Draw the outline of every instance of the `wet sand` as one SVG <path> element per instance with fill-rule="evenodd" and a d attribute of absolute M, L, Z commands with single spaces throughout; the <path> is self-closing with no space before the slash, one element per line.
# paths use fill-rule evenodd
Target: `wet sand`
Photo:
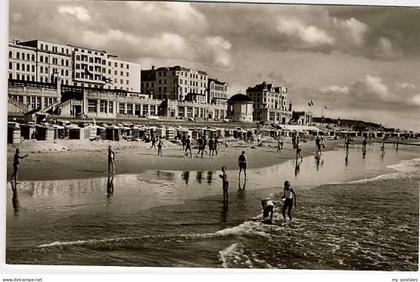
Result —
<path fill-rule="evenodd" d="M 273 165 L 295 158 L 295 153 L 289 140 L 286 141 L 282 152 L 277 152 L 276 142 L 262 142 L 262 147 L 255 144 L 250 144 L 240 141 L 231 142 L 228 147 L 220 146 L 219 155 L 212 158 L 206 157 L 202 158 L 196 156 L 197 149 L 193 149 L 193 158 L 185 157 L 181 146 L 165 140 L 162 156 L 157 157 L 157 149 L 150 149 L 151 143 L 121 141 L 113 143 L 116 154 L 115 164 L 116 168 L 116 174 L 138 173 L 145 170 L 218 170 L 222 165 L 226 165 L 228 170 L 237 169 L 237 159 L 241 152 L 245 150 L 248 161 L 248 168 L 259 168 Z M 75 141 L 71 140 L 53 143 L 29 141 L 19 145 L 20 150 L 22 155 L 29 154 L 29 156 L 21 161 L 21 167 L 19 179 L 23 181 L 30 180 L 54 180 L 99 177 L 107 174 L 107 151 L 108 141 Z M 314 155 L 315 147 L 313 140 L 302 144 L 302 156 Z M 12 164 L 15 145 L 8 145 L 8 180 L 12 173 Z M 336 141 L 325 141 L 325 150 L 331 150 L 342 144 L 342 140 Z"/>

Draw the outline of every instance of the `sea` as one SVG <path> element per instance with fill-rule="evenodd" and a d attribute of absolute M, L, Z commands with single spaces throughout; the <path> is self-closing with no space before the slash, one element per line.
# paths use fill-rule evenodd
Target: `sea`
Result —
<path fill-rule="evenodd" d="M 344 149 L 323 152 L 320 159 L 310 156 L 264 168 L 248 169 L 246 182 L 243 176 L 238 180 L 238 170 L 228 170 L 229 186 L 229 201 L 224 205 L 219 171 L 142 171 L 137 174 L 119 174 L 94 178 L 42 181 L 21 181 L 14 193 L 9 182 L 7 189 L 6 264 L 127 266 L 144 267 L 266 268 L 285 269 L 418 271 L 419 228 L 420 146 L 400 145 L 398 150 L 390 146 L 382 156 L 379 145 L 369 145 L 365 157 L 360 146 L 354 144 L 347 153 Z M 297 195 L 297 206 L 292 210 L 293 220 L 284 220 L 281 214 L 283 184 L 288 179 Z M 261 199 L 271 198 L 275 204 L 273 224 L 262 223 Z"/>

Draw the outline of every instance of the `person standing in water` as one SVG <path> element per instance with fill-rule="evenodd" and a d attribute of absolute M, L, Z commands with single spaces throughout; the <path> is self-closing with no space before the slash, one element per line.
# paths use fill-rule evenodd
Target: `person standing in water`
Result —
<path fill-rule="evenodd" d="M 108 173 L 114 173 L 115 171 L 115 167 L 114 163 L 115 159 L 115 153 L 113 148 L 111 144 L 109 144 L 108 149 Z"/>
<path fill-rule="evenodd" d="M 240 183 L 240 178 L 242 170 L 244 173 L 245 179 L 246 181 L 246 176 L 247 160 L 245 155 L 245 151 L 242 151 L 242 153 L 239 157 L 238 159 L 239 171 L 239 181 Z"/>
<path fill-rule="evenodd" d="M 399 137 L 398 137 L 395 142 L 395 146 L 397 152 L 398 151 L 399 143 Z"/>
<path fill-rule="evenodd" d="M 13 169 L 12 180 L 16 186 L 18 178 L 18 176 L 20 165 L 20 159 L 26 158 L 29 155 L 27 154 L 24 156 L 20 156 L 20 153 L 19 148 L 17 148 L 14 155 L 13 165 Z"/>
<path fill-rule="evenodd" d="M 228 203 L 228 191 L 229 185 L 228 176 L 226 172 L 226 166 L 223 166 L 222 169 L 222 174 L 218 176 L 222 179 L 223 201 L 224 205 Z"/>
<path fill-rule="evenodd" d="M 363 158 L 365 158 L 366 154 L 366 153 L 367 137 L 364 137 L 364 139 L 362 143 L 362 150 Z"/>
<path fill-rule="evenodd" d="M 158 137 L 157 146 L 158 152 L 158 156 L 162 156 L 162 154 L 163 142 L 161 137 Z"/>
<path fill-rule="evenodd" d="M 294 205 L 296 209 L 296 204 L 297 198 L 296 194 L 293 189 L 293 188 L 290 187 L 290 183 L 289 181 L 285 181 L 284 184 L 284 193 L 282 199 L 284 202 L 282 210 L 282 215 L 284 219 L 285 220 L 286 220 L 286 216 L 285 214 L 286 210 L 287 210 L 290 221 L 292 221 L 292 217 L 291 212 L 293 205 Z"/>
<path fill-rule="evenodd" d="M 385 153 L 385 142 L 383 141 L 380 149 L 381 151 L 382 157 Z"/>
<path fill-rule="evenodd" d="M 300 156 L 301 161 L 303 161 L 303 158 L 301 154 L 301 147 L 299 141 L 299 139 L 296 139 L 295 143 L 296 151 L 296 161 Z"/>

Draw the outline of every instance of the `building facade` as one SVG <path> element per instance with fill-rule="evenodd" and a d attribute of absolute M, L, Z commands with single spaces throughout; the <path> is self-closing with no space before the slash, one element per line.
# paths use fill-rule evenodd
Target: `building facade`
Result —
<path fill-rule="evenodd" d="M 254 108 L 253 117 L 254 121 L 260 121 L 266 123 L 284 124 L 289 123 L 292 117 L 292 110 L 290 104 L 288 108 L 287 101 L 287 88 L 279 86 L 275 86 L 263 82 L 253 87 L 249 87 L 246 92 L 248 97 L 252 100 L 254 104 Z"/>
<path fill-rule="evenodd" d="M 33 40 L 24 42 L 14 41 L 9 42 L 9 79 L 47 83 L 54 83 L 59 79 L 63 85 L 81 86 L 84 87 L 97 88 L 116 89 L 137 92 L 141 92 L 141 66 L 138 64 L 119 60 L 114 56 L 109 55 L 106 51 L 55 43 L 39 40 Z"/>
<path fill-rule="evenodd" d="M 227 94 L 228 86 L 226 82 L 222 82 L 217 80 L 218 79 L 208 79 L 207 101 L 207 102 L 211 104 L 222 105 L 226 105 L 227 103 Z"/>
<path fill-rule="evenodd" d="M 149 70 L 142 70 L 142 88 L 145 93 L 152 94 L 157 99 L 164 99 L 182 101 L 188 101 L 202 103 L 207 103 L 207 93 L 208 77 L 206 72 L 201 71 L 178 66 L 172 67 L 161 67 L 156 69 L 153 67 Z"/>

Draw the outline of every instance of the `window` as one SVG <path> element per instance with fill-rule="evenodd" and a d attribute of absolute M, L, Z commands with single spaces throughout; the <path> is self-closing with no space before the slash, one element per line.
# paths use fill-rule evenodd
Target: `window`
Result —
<path fill-rule="evenodd" d="M 80 55 L 76 55 L 76 60 L 80 60 Z"/>
<path fill-rule="evenodd" d="M 123 76 L 123 71 L 121 71 L 120 74 L 120 76 Z"/>
<path fill-rule="evenodd" d="M 101 113 L 105 113 L 106 112 L 107 106 L 106 104 L 107 102 L 103 100 L 101 100 L 100 103 L 100 111 Z"/>
<path fill-rule="evenodd" d="M 18 62 L 16 65 L 16 69 L 19 70 L 20 70 L 20 64 Z"/>
<path fill-rule="evenodd" d="M 18 80 L 20 80 L 20 75 L 18 73 L 16 76 L 17 81 Z"/>
<path fill-rule="evenodd" d="M 114 66 L 116 69 L 117 67 L 117 63 L 115 61 Z"/>
<path fill-rule="evenodd" d="M 18 59 L 20 59 L 20 54 L 21 53 L 17 52 L 16 57 Z"/>
<path fill-rule="evenodd" d="M 48 63 L 49 59 L 48 61 L 48 57 L 45 57 L 45 63 Z"/>
<path fill-rule="evenodd" d="M 12 64 L 13 66 L 12 62 L 9 62 L 9 70 L 13 69 L 12 68 Z"/>
<path fill-rule="evenodd" d="M 124 64 L 122 62 L 120 66 L 122 67 L 120 68 L 123 68 Z"/>
<path fill-rule="evenodd" d="M 11 52 L 13 51 L 9 51 L 9 58 L 12 58 L 13 53 Z"/>
<path fill-rule="evenodd" d="M 65 72 L 66 77 L 67 76 L 69 75 L 68 70 L 65 71 Z"/>
<path fill-rule="evenodd" d="M 117 71 L 115 69 L 114 74 L 115 75 L 117 75 Z"/>
<path fill-rule="evenodd" d="M 114 112 L 113 108 L 114 110 L 114 102 L 113 101 L 109 101 L 108 104 L 108 109 L 109 111 L 107 112 L 112 113 Z"/>
<path fill-rule="evenodd" d="M 76 69 L 80 69 L 80 64 L 76 64 Z"/>
<path fill-rule="evenodd" d="M 35 61 L 35 55 L 33 53 L 32 57 L 32 61 Z"/>
<path fill-rule="evenodd" d="M 128 85 L 129 84 L 129 80 L 126 80 L 126 84 Z"/>
<path fill-rule="evenodd" d="M 42 44 L 40 44 L 40 49 L 43 50 L 44 49 L 44 45 Z"/>
<path fill-rule="evenodd" d="M 127 71 L 126 76 L 129 77 L 129 72 L 128 73 Z"/>
<path fill-rule="evenodd" d="M 123 79 L 120 79 L 120 84 L 123 84 Z"/>
<path fill-rule="evenodd" d="M 129 64 L 128 65 L 127 63 L 126 68 L 129 69 Z"/>
<path fill-rule="evenodd" d="M 121 103 L 119 105 L 119 112 L 120 114 L 124 114 L 124 105 L 125 104 Z"/>
<path fill-rule="evenodd" d="M 96 113 L 97 111 L 97 100 L 88 100 L 88 112 Z"/>
<path fill-rule="evenodd" d="M 26 65 L 26 71 L 29 72 L 30 70 L 30 65 L 28 65 L 30 64 Z"/>
<path fill-rule="evenodd" d="M 35 72 L 35 67 L 36 66 L 32 65 L 32 72 Z"/>
<path fill-rule="evenodd" d="M 80 73 L 77 72 L 76 74 L 76 78 L 80 78 Z"/>

